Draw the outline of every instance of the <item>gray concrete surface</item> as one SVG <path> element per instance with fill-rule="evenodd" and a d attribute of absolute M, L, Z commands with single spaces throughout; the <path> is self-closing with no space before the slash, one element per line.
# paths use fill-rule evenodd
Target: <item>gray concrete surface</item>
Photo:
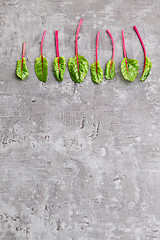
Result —
<path fill-rule="evenodd" d="M 160 239 L 160 89 L 160 27 L 159 23 L 160 11 L 160 1 L 122 0 L 113 1 L 95 0 L 82 1 L 24 0 L 0 0 L 0 147 L 0 240 L 143 240 Z M 111 57 L 112 49 L 110 40 L 105 31 L 107 27 L 114 36 L 116 51 L 115 57 L 117 77 L 111 81 L 104 80 L 102 84 L 96 85 L 90 80 L 90 72 L 82 84 L 75 85 L 71 80 L 67 69 L 63 83 L 57 82 L 53 76 L 52 65 L 55 53 L 54 30 L 59 29 L 60 55 L 64 55 L 67 60 L 74 55 L 74 43 L 76 30 L 79 20 L 82 16 L 84 20 L 79 37 L 79 53 L 85 56 L 91 65 L 95 60 L 95 50 L 96 32 L 100 30 L 99 60 L 103 69 Z M 139 41 L 132 28 L 135 24 L 138 28 L 146 46 L 147 54 L 153 64 L 151 75 L 145 83 L 141 83 L 137 78 L 133 84 L 123 80 L 120 70 L 120 64 L 123 58 L 121 34 L 121 29 L 124 29 L 128 57 L 139 60 L 140 69 L 139 76 L 141 75 L 143 66 L 143 52 Z M 47 58 L 49 63 L 48 84 L 42 84 L 36 77 L 34 71 L 34 61 L 40 54 L 40 42 L 44 30 L 47 31 L 44 44 L 44 54 Z M 16 60 L 21 58 L 22 41 L 26 41 L 26 54 L 27 64 L 30 74 L 28 79 L 23 82 L 18 80 L 15 75 Z"/>

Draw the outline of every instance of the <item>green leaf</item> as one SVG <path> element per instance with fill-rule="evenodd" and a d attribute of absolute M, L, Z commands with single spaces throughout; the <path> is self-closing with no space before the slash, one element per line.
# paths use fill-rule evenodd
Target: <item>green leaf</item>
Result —
<path fill-rule="evenodd" d="M 124 78 L 125 79 L 129 81 L 134 81 L 138 74 L 139 64 L 138 66 L 138 61 L 133 59 L 124 58 L 122 62 L 121 63 L 121 71 Z M 128 71 L 127 72 L 126 61 L 124 60 L 127 60 Z"/>
<path fill-rule="evenodd" d="M 100 68 L 100 64 L 98 60 L 97 62 L 97 73 L 96 70 L 96 62 L 94 63 L 90 66 L 91 72 L 91 77 L 92 81 L 93 81 L 98 84 L 102 82 L 103 78 L 103 71 L 101 67 Z"/>
<path fill-rule="evenodd" d="M 83 57 L 84 56 L 78 55 L 79 65 L 79 73 L 78 70 L 76 55 L 74 58 L 70 58 L 68 62 L 68 66 L 70 74 L 71 77 L 73 81 L 77 83 L 81 83 L 84 79 L 86 76 L 89 69 L 89 65 L 88 61 Z"/>
<path fill-rule="evenodd" d="M 54 73 L 57 80 L 61 82 L 62 80 L 63 82 L 64 75 L 66 68 L 66 60 L 63 56 L 61 57 L 55 57 L 54 62 Z M 59 67 L 58 64 L 58 58 L 59 60 Z"/>
<path fill-rule="evenodd" d="M 150 73 L 151 67 L 152 69 L 152 64 L 149 58 L 147 56 L 146 58 L 146 62 L 144 71 L 142 76 L 139 80 L 141 81 L 145 81 L 149 75 Z"/>
<path fill-rule="evenodd" d="M 46 58 L 44 57 L 43 56 L 43 61 L 42 63 L 42 58 L 41 56 L 37 58 L 36 57 L 35 64 L 35 72 L 39 80 L 46 83 L 47 82 L 48 68 L 48 63 Z"/>
<path fill-rule="evenodd" d="M 23 60 L 23 65 L 21 69 L 22 61 L 22 59 L 17 61 L 16 74 L 21 80 L 23 80 L 29 76 L 29 72 L 26 65 L 26 61 L 24 57 Z"/>
<path fill-rule="evenodd" d="M 112 60 L 110 60 L 107 64 L 105 71 L 105 78 L 108 79 L 113 79 L 114 78 L 116 74 L 115 73 L 115 62 L 114 61 L 112 62 Z M 112 64 L 111 66 L 111 61 L 112 63 Z"/>

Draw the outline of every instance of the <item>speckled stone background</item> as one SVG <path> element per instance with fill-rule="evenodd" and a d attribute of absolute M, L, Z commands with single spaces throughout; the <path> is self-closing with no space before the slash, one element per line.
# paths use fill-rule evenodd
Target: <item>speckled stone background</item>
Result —
<path fill-rule="evenodd" d="M 0 0 L 0 138 L 0 240 L 137 240 L 145 240 L 160 239 L 160 66 L 160 26 L 159 22 L 160 14 L 160 1 L 151 0 L 116 0 L 109 1 L 103 0 L 68 1 L 40 0 Z M 101 66 L 104 69 L 112 54 L 111 40 L 105 31 L 107 27 L 113 35 L 115 42 L 116 79 L 109 81 L 105 80 L 98 86 L 91 81 L 90 71 L 82 84 L 76 84 L 71 80 L 67 69 L 64 80 L 61 84 L 55 80 L 52 69 L 55 55 L 55 47 L 54 30 L 59 29 L 60 54 L 65 56 L 67 60 L 75 55 L 75 35 L 80 17 L 84 19 L 79 36 L 79 53 L 87 58 L 91 65 L 95 60 L 95 52 L 96 32 L 100 30 L 99 58 Z M 120 70 L 120 64 L 123 57 L 121 32 L 124 28 L 128 57 L 139 60 L 139 78 L 143 68 L 143 51 L 133 27 L 136 25 L 145 43 L 147 55 L 151 60 L 153 65 L 150 77 L 143 83 L 136 79 L 133 84 L 123 80 Z M 47 31 L 44 43 L 44 54 L 47 58 L 49 65 L 48 81 L 45 85 L 37 79 L 34 70 L 35 58 L 40 55 L 40 43 L 44 29 Z M 15 74 L 16 61 L 21 58 L 22 44 L 26 40 L 26 53 L 27 65 L 30 73 L 29 78 L 24 81 L 18 80 Z"/>

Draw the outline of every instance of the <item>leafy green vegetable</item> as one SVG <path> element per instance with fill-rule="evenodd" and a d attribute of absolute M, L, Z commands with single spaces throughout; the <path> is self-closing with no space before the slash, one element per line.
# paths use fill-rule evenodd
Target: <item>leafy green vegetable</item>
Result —
<path fill-rule="evenodd" d="M 18 77 L 22 80 L 23 80 L 29 76 L 29 72 L 26 65 L 26 61 L 25 58 L 21 58 L 23 59 L 17 61 L 16 73 Z M 22 63 L 23 60 L 23 65 Z"/>
<path fill-rule="evenodd" d="M 101 67 L 100 68 L 100 64 L 98 60 L 98 44 L 100 32 L 99 30 L 97 34 L 96 45 L 96 62 L 94 63 L 90 66 L 91 70 L 91 77 L 92 81 L 93 81 L 98 84 L 102 82 L 103 80 L 103 71 Z"/>
<path fill-rule="evenodd" d="M 26 65 L 26 61 L 24 55 L 25 57 L 25 45 L 26 45 L 24 41 L 23 46 L 23 48 L 22 59 L 17 61 L 16 74 L 21 80 L 23 80 L 29 76 L 29 72 Z"/>
<path fill-rule="evenodd" d="M 59 57 L 59 51 L 58 36 L 58 30 L 55 31 L 56 45 L 56 52 L 57 56 L 54 60 L 54 73 L 57 80 L 61 82 L 62 80 L 63 82 L 64 75 L 66 68 L 66 59 L 62 56 L 63 57 Z"/>
<path fill-rule="evenodd" d="M 97 62 L 97 69 L 96 66 L 96 62 L 91 65 L 90 67 L 91 71 L 91 75 L 92 81 L 93 81 L 98 84 L 102 82 L 103 80 L 103 71 L 101 67 L 100 68 L 100 64 L 98 60 Z"/>
<path fill-rule="evenodd" d="M 124 58 L 121 64 L 121 71 L 124 78 L 125 79 L 129 81 L 134 81 L 138 74 L 139 64 L 138 66 L 138 61 L 133 59 L 128 59 L 127 57 L 125 45 L 124 34 L 122 29 L 122 36 L 123 46 Z"/>
<path fill-rule="evenodd" d="M 115 65 L 114 58 L 115 50 L 114 41 L 112 36 L 110 32 L 108 31 L 110 30 L 106 30 L 106 31 L 109 35 L 111 39 L 113 48 L 112 58 L 108 63 L 105 70 L 105 75 L 106 79 L 112 79 L 114 78 L 116 74 L 115 73 Z"/>
<path fill-rule="evenodd" d="M 35 63 L 35 72 L 39 80 L 46 83 L 47 82 L 48 70 L 48 64 L 47 60 L 43 55 L 42 51 L 44 38 L 46 33 L 46 31 L 44 31 L 41 43 L 41 53 L 40 57 L 36 58 Z"/>
<path fill-rule="evenodd" d="M 144 44 L 140 35 L 137 28 L 136 27 L 136 26 L 133 27 L 135 31 L 136 32 L 139 39 L 141 43 L 143 49 L 144 55 L 144 62 L 143 73 L 140 79 L 139 80 L 143 82 L 146 80 L 150 73 L 151 67 L 152 69 L 152 64 L 150 60 L 146 55 L 146 52 Z"/>
<path fill-rule="evenodd" d="M 55 76 L 57 79 L 57 80 L 61 82 L 62 80 L 63 82 L 64 75 L 66 68 L 66 60 L 63 56 L 61 57 L 56 57 L 54 60 L 54 72 Z"/>
<path fill-rule="evenodd" d="M 79 67 L 79 71 L 78 68 L 76 55 L 74 58 L 70 58 L 68 62 L 68 66 L 71 77 L 73 81 L 77 83 L 81 83 L 84 79 L 86 76 L 89 69 L 89 64 L 87 60 L 82 56 L 78 55 Z"/>
<path fill-rule="evenodd" d="M 47 82 L 48 68 L 48 63 L 46 58 L 41 56 L 37 58 L 36 57 L 35 64 L 35 72 L 39 80 L 46 83 Z"/>
<path fill-rule="evenodd" d="M 121 64 L 121 71 L 124 78 L 125 79 L 129 81 L 134 81 L 135 79 L 138 75 L 138 70 L 139 68 L 138 61 L 133 59 L 124 58 Z M 127 61 L 127 68 L 126 65 L 126 59 Z"/>
<path fill-rule="evenodd" d="M 105 71 L 105 75 L 106 79 L 113 79 L 114 78 L 116 74 L 115 73 L 115 64 L 114 60 L 113 63 L 111 59 L 107 64 Z"/>
<path fill-rule="evenodd" d="M 73 58 L 70 58 L 68 62 L 68 66 L 70 74 L 71 77 L 73 81 L 77 83 L 81 83 L 84 79 L 86 76 L 89 69 L 89 64 L 87 60 L 82 56 L 78 54 L 78 36 L 81 25 L 83 21 L 83 19 L 81 19 L 78 26 L 76 34 L 75 49 L 75 55 L 77 55 Z"/>
<path fill-rule="evenodd" d="M 147 57 L 146 56 L 146 61 L 144 70 L 143 74 L 140 79 L 141 82 L 142 80 L 142 82 L 146 80 L 150 73 L 151 67 L 152 69 L 152 64 L 149 58 Z"/>

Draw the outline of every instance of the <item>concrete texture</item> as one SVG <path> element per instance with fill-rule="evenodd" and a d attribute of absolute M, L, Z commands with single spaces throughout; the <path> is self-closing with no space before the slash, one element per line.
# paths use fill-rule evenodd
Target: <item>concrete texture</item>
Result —
<path fill-rule="evenodd" d="M 160 11 L 160 1 L 122 0 L 113 1 L 95 0 L 82 1 L 24 0 L 0 0 L 0 102 L 0 240 L 7 240 L 145 240 L 160 239 L 160 93 L 160 70 L 159 66 L 160 46 L 160 27 L 159 23 Z M 74 84 L 71 79 L 67 68 L 64 81 L 60 83 L 55 80 L 52 69 L 52 65 L 55 53 L 54 30 L 59 29 L 60 54 L 65 56 L 67 60 L 74 55 L 74 44 L 76 30 L 79 20 L 82 16 L 84 20 L 79 37 L 79 53 L 85 56 L 91 65 L 95 60 L 95 52 L 96 32 L 100 30 L 99 60 L 103 69 L 112 56 L 112 47 L 109 37 L 105 31 L 107 27 L 114 36 L 116 51 L 115 57 L 116 67 L 116 79 L 109 81 L 105 80 L 99 85 L 94 84 L 90 78 L 90 72 L 82 84 Z M 121 29 L 124 29 L 128 57 L 139 60 L 139 77 L 142 73 L 143 63 L 143 53 L 139 40 L 132 28 L 135 24 L 138 28 L 146 46 L 147 54 L 153 63 L 152 72 L 146 82 L 142 83 L 137 78 L 133 84 L 123 80 L 119 67 L 123 57 L 122 47 Z M 49 63 L 48 84 L 42 84 L 36 77 L 34 71 L 34 61 L 40 54 L 40 42 L 44 30 L 47 31 L 44 44 L 44 54 L 47 58 Z M 22 82 L 15 77 L 16 60 L 21 58 L 22 41 L 26 41 L 26 53 L 27 65 L 30 73 L 29 78 Z"/>

